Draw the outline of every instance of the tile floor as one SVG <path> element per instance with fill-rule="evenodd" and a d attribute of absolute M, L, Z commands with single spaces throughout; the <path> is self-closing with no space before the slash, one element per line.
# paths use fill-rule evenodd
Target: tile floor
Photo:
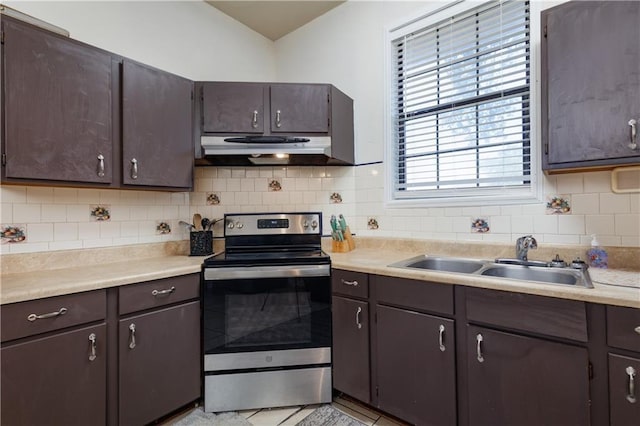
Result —
<path fill-rule="evenodd" d="M 309 405 L 300 407 L 289 407 L 268 409 L 239 411 L 239 414 L 246 418 L 253 426 L 293 426 L 317 409 L 321 405 Z M 338 396 L 333 399 L 332 404 L 335 408 L 369 426 L 407 426 L 407 424 L 388 417 L 347 397 Z M 170 419 L 162 424 L 167 426 L 178 420 L 184 415 L 188 414 L 189 410 Z"/>

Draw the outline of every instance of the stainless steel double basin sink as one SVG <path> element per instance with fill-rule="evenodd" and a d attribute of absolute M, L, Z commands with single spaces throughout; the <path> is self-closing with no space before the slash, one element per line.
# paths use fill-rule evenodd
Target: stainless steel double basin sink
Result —
<path fill-rule="evenodd" d="M 422 255 L 390 264 L 389 266 L 408 269 L 427 270 L 453 273 L 477 275 L 513 279 L 523 281 L 528 281 L 575 286 L 587 288 L 594 288 L 586 268 L 560 267 L 551 266 L 553 263 L 520 261 L 516 259 L 505 259 L 503 264 L 500 260 L 492 261 L 487 261 L 472 259 L 449 257 L 433 257 Z"/>

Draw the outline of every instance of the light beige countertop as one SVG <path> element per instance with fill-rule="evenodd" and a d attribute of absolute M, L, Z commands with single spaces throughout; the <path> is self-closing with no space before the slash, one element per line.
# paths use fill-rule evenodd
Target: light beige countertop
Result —
<path fill-rule="evenodd" d="M 201 265 L 205 257 L 187 257 L 188 249 L 186 242 L 141 246 L 130 246 L 117 248 L 82 250 L 2 256 L 2 280 L 0 284 L 0 304 L 4 304 L 117 286 L 200 272 Z M 640 289 L 599 283 L 593 280 L 596 276 L 603 282 L 615 282 L 617 273 L 633 282 L 636 276 L 640 284 L 640 273 L 611 269 L 594 273 L 592 278 L 595 288 L 590 289 L 565 285 L 546 284 L 475 275 L 387 267 L 391 263 L 422 254 L 457 256 L 486 260 L 498 257 L 508 257 L 510 247 L 488 245 L 429 243 L 371 239 L 367 240 L 357 240 L 358 248 L 348 253 L 330 253 L 330 244 L 324 248 L 331 256 L 333 267 L 355 271 L 382 275 L 483 288 L 510 291 L 606 304 L 640 308 Z M 573 256 L 575 248 L 570 247 L 560 253 L 568 260 Z M 219 251 L 222 247 L 216 246 L 214 250 Z"/>

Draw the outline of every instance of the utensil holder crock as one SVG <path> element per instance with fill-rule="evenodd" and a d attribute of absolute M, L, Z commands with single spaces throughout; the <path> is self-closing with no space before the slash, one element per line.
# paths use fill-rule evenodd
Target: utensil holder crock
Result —
<path fill-rule="evenodd" d="M 197 231 L 193 232 L 190 232 L 190 256 L 200 256 L 209 255 L 213 253 L 213 231 Z"/>

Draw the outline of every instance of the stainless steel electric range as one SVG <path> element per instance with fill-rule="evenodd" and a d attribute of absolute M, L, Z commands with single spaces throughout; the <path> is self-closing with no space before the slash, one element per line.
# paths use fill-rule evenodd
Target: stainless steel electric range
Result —
<path fill-rule="evenodd" d="M 213 412 L 331 402 L 331 298 L 330 257 L 321 250 L 322 213 L 299 213 L 225 214 L 225 252 L 204 260 L 203 269 L 202 305 L 203 309 L 204 398 L 204 411 Z"/>

